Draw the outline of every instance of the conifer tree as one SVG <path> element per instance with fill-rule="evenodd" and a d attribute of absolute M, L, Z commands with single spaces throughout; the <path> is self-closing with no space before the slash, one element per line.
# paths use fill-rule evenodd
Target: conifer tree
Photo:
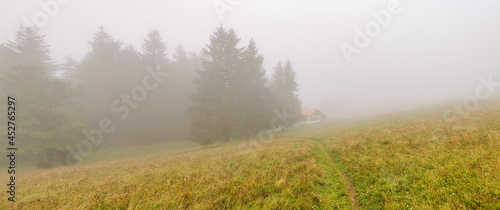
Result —
<path fill-rule="evenodd" d="M 0 76 L 0 89 L 7 95 L 16 98 L 17 103 L 18 101 L 23 110 L 17 113 L 16 118 L 22 119 L 21 124 L 18 129 L 22 136 L 22 141 L 17 141 L 23 149 L 23 153 L 36 153 L 40 152 L 45 148 L 57 148 L 62 149 L 67 146 L 71 146 L 83 138 L 80 131 L 86 126 L 81 121 L 79 117 L 79 110 L 73 109 L 70 99 L 77 96 L 77 92 L 66 83 L 60 79 L 53 76 L 50 68 L 53 67 L 49 54 L 50 53 L 49 46 L 45 43 L 44 36 L 39 34 L 39 30 L 35 27 L 26 27 L 22 26 L 16 34 L 15 40 L 3 46 L 5 51 L 0 56 L 0 60 L 7 60 L 10 62 L 2 63 L 2 69 L 9 69 Z"/>
<path fill-rule="evenodd" d="M 85 114 L 87 121 L 91 127 L 99 127 L 99 121 L 104 117 L 111 115 L 110 105 L 114 98 L 118 97 L 124 93 L 123 86 L 124 81 L 120 79 L 121 71 L 121 66 L 119 62 L 122 42 L 114 39 L 110 34 L 105 31 L 103 27 L 100 27 L 97 32 L 93 34 L 93 38 L 89 43 L 92 49 L 86 55 L 77 67 L 77 76 L 83 97 L 79 98 L 79 103 L 85 107 Z"/>
<path fill-rule="evenodd" d="M 210 43 L 203 51 L 202 69 L 198 71 L 199 76 L 195 81 L 197 85 L 197 91 L 192 95 L 195 103 L 189 110 L 192 116 L 192 131 L 193 141 L 203 144 L 208 144 L 220 141 L 224 142 L 233 139 L 243 138 L 252 136 L 269 127 L 272 114 L 272 95 L 269 88 L 265 87 L 267 79 L 262 65 L 264 57 L 258 53 L 255 42 L 251 40 L 246 48 L 238 48 L 239 39 L 233 29 L 227 30 L 220 26 L 210 38 Z"/>
<path fill-rule="evenodd" d="M 302 103 L 300 99 L 298 94 L 299 88 L 298 82 L 296 80 L 296 73 L 293 67 L 291 62 L 288 60 L 285 65 L 284 70 L 284 81 L 285 81 L 284 85 L 287 95 L 286 94 L 287 99 L 286 104 L 289 106 L 286 114 L 290 117 L 288 117 L 292 125 L 300 120 L 300 115 L 302 107 L 301 104 Z"/>
<path fill-rule="evenodd" d="M 141 63 L 141 56 L 139 52 L 130 44 L 129 44 L 120 51 L 118 57 L 117 57 L 119 65 L 119 78 L 117 79 L 123 80 L 123 88 L 124 90 L 128 89 L 134 85 L 140 84 L 142 82 L 142 78 L 145 74 L 144 69 Z"/>
<path fill-rule="evenodd" d="M 290 61 L 288 61 L 283 68 L 281 61 L 275 66 L 273 77 L 273 83 L 272 88 L 275 99 L 274 107 L 286 119 L 282 119 L 278 122 L 276 122 L 276 125 L 286 128 L 291 126 L 297 122 L 300 118 L 301 106 L 301 102 L 299 98 L 298 93 L 299 88 L 296 79 L 295 71 Z"/>
<path fill-rule="evenodd" d="M 210 37 L 210 44 L 207 45 L 203 52 L 207 55 L 208 59 L 202 61 L 203 70 L 198 70 L 199 77 L 195 81 L 197 85 L 197 92 L 193 93 L 194 106 L 189 109 L 192 116 L 192 124 L 191 128 L 193 136 L 193 141 L 203 144 L 209 144 L 218 141 L 226 142 L 230 140 L 235 119 L 234 109 L 236 92 L 233 88 L 237 82 L 235 78 L 235 73 L 240 67 L 241 49 L 237 47 L 239 40 L 233 30 L 226 31 L 221 25 Z"/>
<path fill-rule="evenodd" d="M 105 85 L 109 91 L 106 92 L 113 92 L 108 89 L 118 89 L 117 85 L 111 84 L 118 79 L 120 73 L 119 62 L 119 58 L 122 42 L 114 39 L 105 31 L 103 27 L 100 27 L 98 31 L 93 35 L 93 40 L 88 43 L 91 45 L 91 51 L 86 55 L 78 69 L 78 73 L 81 84 L 86 91 L 90 94 L 101 92 Z"/>
<path fill-rule="evenodd" d="M 48 71 L 54 70 L 51 65 L 53 64 L 52 59 L 49 54 L 50 50 L 45 40 L 45 35 L 41 35 L 38 28 L 34 26 L 21 26 L 19 30 L 15 34 L 15 38 L 13 41 L 9 41 L 5 46 L 15 53 L 10 55 L 12 56 L 11 60 L 13 65 L 32 65 L 39 66 Z"/>
<path fill-rule="evenodd" d="M 78 65 L 79 64 L 77 60 L 75 60 L 72 56 L 68 55 L 64 60 L 64 63 L 60 64 L 59 66 L 59 70 L 61 73 L 61 74 L 65 81 L 69 82 L 71 85 L 76 86 L 77 86 L 79 82 L 76 73 Z"/>
<path fill-rule="evenodd" d="M 176 68 L 177 69 L 181 71 L 187 71 L 189 67 L 189 58 L 187 53 L 182 44 L 179 44 L 175 50 L 173 54 L 174 61 Z"/>
<path fill-rule="evenodd" d="M 142 58 L 144 65 L 150 68 L 155 69 L 160 69 L 165 70 L 168 64 L 167 53 L 167 49 L 166 45 L 162 40 L 160 32 L 158 30 L 154 30 L 149 33 L 142 46 L 143 50 Z"/>
<path fill-rule="evenodd" d="M 237 100 L 238 103 L 236 108 L 239 119 L 235 122 L 235 126 L 237 129 L 234 133 L 234 137 L 248 137 L 254 135 L 263 130 L 270 127 L 269 126 L 272 115 L 272 95 L 269 88 L 265 87 L 267 79 L 265 76 L 265 71 L 262 66 L 264 58 L 263 56 L 259 54 L 255 43 L 252 39 L 242 54 L 242 65 L 237 77 L 239 80 L 236 87 L 239 92 Z"/>

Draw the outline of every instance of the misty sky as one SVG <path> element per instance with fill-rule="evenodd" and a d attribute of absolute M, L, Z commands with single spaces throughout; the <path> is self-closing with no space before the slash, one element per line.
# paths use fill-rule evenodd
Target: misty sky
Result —
<path fill-rule="evenodd" d="M 390 108 L 402 105 L 418 105 L 432 101 L 456 99 L 473 94 L 480 75 L 486 78 L 491 72 L 496 72 L 495 76 L 500 82 L 500 0 L 401 0 L 401 13 L 392 16 L 392 20 L 387 27 L 383 27 L 377 36 L 370 38 L 370 44 L 359 53 L 352 55 L 352 61 L 348 64 L 340 47 L 341 43 L 353 44 L 356 26 L 364 30 L 366 23 L 374 20 L 370 13 L 388 9 L 388 0 L 338 0 L 334 1 L 264 0 L 243 0 L 230 11 L 226 12 L 222 22 L 213 6 L 214 0 L 172 1 L 148 0 L 136 1 L 124 0 L 90 1 L 72 0 L 60 8 L 56 16 L 50 18 L 40 32 L 46 34 L 55 60 L 60 61 L 69 54 L 80 60 L 90 49 L 88 43 L 99 26 L 103 26 L 114 38 L 126 44 L 131 43 L 140 51 L 142 42 L 151 29 L 160 30 L 171 54 L 173 49 L 181 42 L 188 51 L 200 51 L 209 41 L 208 37 L 220 25 L 234 28 L 241 39 L 240 46 L 246 45 L 250 38 L 254 39 L 260 51 L 265 57 L 264 63 L 269 76 L 277 61 L 291 59 L 297 73 L 303 106 L 323 108 L 327 103 L 338 111 L 355 112 L 383 107 Z M 31 20 L 34 14 L 43 10 L 36 1 L 4 1 L 0 9 L 2 15 L 0 31 L 0 42 L 6 42 L 9 33 L 16 31 L 24 18 Z"/>

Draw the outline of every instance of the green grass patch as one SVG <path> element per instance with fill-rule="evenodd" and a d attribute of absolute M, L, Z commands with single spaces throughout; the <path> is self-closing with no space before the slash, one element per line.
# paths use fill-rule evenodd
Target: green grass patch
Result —
<path fill-rule="evenodd" d="M 320 142 L 315 142 L 312 148 L 312 152 L 317 162 L 318 166 L 325 170 L 326 172 L 321 178 L 322 182 L 317 185 L 316 186 L 317 191 L 321 194 L 329 195 L 329 198 L 332 202 L 330 207 L 337 209 L 351 209 L 351 200 L 348 193 L 348 187 L 346 182 L 342 176 L 341 172 L 335 163 L 334 159 L 328 153 Z"/>
<path fill-rule="evenodd" d="M 485 109 L 477 112 L 471 113 L 470 117 L 458 119 L 450 123 L 446 123 L 441 120 L 444 110 L 436 110 L 385 117 L 379 117 L 371 120 L 354 122 L 335 126 L 326 132 L 310 132 L 301 136 L 317 139 L 323 142 L 336 159 L 340 161 L 335 164 L 350 177 L 352 183 L 356 189 L 358 199 L 362 208 L 418 209 L 441 208 L 455 209 L 468 208 L 500 209 L 500 134 L 500 106 L 496 105 L 486 104 Z"/>

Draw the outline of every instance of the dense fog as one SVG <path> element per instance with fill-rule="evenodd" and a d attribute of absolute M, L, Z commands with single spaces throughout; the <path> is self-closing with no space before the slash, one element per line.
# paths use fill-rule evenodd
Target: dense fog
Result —
<path fill-rule="evenodd" d="M 480 99 L 492 97 L 500 79 L 500 41 L 500 1 L 408 1 L 315 1 L 311 2 L 282 0 L 272 1 L 153 1 L 83 1 L 41 0 L 43 1 L 4 2 L 0 10 L 4 17 L 1 21 L 0 40 L 3 45 L 2 71 L 24 71 L 36 78 L 40 79 L 31 67 L 14 66 L 34 63 L 21 52 L 23 28 L 32 27 L 45 50 L 40 66 L 46 65 L 51 77 L 62 81 L 77 92 L 59 91 L 65 102 L 51 104 L 69 112 L 57 110 L 50 113 L 58 116 L 69 115 L 63 120 L 53 123 L 38 121 L 41 129 L 50 130 L 49 126 L 72 125 L 52 134 L 61 139 L 74 138 L 62 135 L 69 130 L 104 128 L 112 129 L 105 144 L 118 145 L 136 144 L 140 141 L 156 142 L 192 139 L 193 124 L 209 131 L 210 120 L 206 120 L 206 107 L 191 107 L 202 106 L 211 101 L 196 93 L 204 90 L 203 81 L 197 83 L 201 71 L 217 59 L 216 53 L 209 45 L 216 46 L 214 37 L 233 37 L 237 41 L 234 49 L 241 50 L 241 63 L 255 70 L 255 78 L 260 85 L 274 90 L 271 83 L 275 84 L 278 62 L 284 72 L 294 76 L 291 95 L 302 101 L 293 109 L 300 114 L 300 107 L 317 108 L 327 115 L 329 120 L 340 120 L 360 116 L 385 113 L 436 105 L 468 104 L 467 97 L 482 95 Z M 226 109 L 229 116 L 219 115 L 225 121 L 221 125 L 223 138 L 234 139 L 258 133 L 270 119 L 256 117 L 271 115 L 271 110 L 257 114 L 255 110 L 267 110 L 266 104 L 273 100 L 286 100 L 274 91 L 275 97 L 266 102 L 246 97 L 244 101 L 235 102 L 234 107 L 243 107 L 251 103 L 253 110 L 235 117 L 234 110 L 223 101 L 217 109 Z M 253 124 L 255 128 L 248 130 L 226 124 L 234 118 L 242 125 Z M 220 87 L 229 89 L 225 94 L 231 94 L 231 89 L 242 82 L 236 79 Z M 241 84 L 240 93 L 257 91 Z M 130 94 L 134 94 L 141 99 L 129 102 Z M 165 77 L 159 76 L 159 69 L 165 69 Z M 201 138 L 209 134 L 193 132 Z M 136 87 L 147 83 L 153 88 Z M 49 92 L 66 88 L 53 88 Z M 23 81 L 32 82 L 28 76 Z M 263 93 L 257 97 L 268 97 Z"/>
<path fill-rule="evenodd" d="M 390 23 L 379 32 L 359 54 L 353 54 L 351 63 L 347 62 L 341 50 L 341 43 L 353 44 L 357 28 L 364 30 L 366 24 L 376 19 L 370 13 L 388 9 L 387 1 L 335 1 L 331 2 L 275 1 L 146 1 L 139 3 L 132 1 L 112 1 L 98 2 L 73 0 L 61 5 L 57 14 L 49 18 L 40 31 L 46 35 L 55 60 L 60 61 L 69 54 L 78 59 L 83 57 L 90 47 L 86 43 L 99 26 L 103 26 L 116 39 L 139 48 L 143 37 L 152 29 L 160 30 L 170 52 L 181 42 L 188 51 L 199 51 L 207 43 L 209 34 L 221 23 L 226 27 L 235 29 L 243 40 L 254 39 L 265 57 L 264 63 L 269 75 L 276 61 L 289 59 L 295 62 L 303 106 L 318 107 L 334 104 L 336 108 L 325 112 L 340 110 L 352 110 L 363 111 L 371 108 L 398 105 L 404 106 L 423 102 L 438 101 L 460 97 L 472 93 L 479 76 L 487 77 L 490 72 L 498 72 L 500 51 L 500 44 L 497 40 L 500 34 L 500 2 L 491 0 L 479 1 L 398 1 L 400 14 L 393 14 Z M 0 41 L 5 41 L 8 34 L 15 31 L 25 18 L 32 22 L 33 15 L 43 9 L 36 2 L 6 2 L 0 10 L 3 15 Z M 216 2 L 220 2 L 221 13 L 215 9 Z"/>

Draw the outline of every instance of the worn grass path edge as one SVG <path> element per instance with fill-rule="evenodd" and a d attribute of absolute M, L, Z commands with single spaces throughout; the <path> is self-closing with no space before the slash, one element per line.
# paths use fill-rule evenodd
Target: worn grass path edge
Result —
<path fill-rule="evenodd" d="M 360 209 L 360 206 L 357 198 L 355 189 L 351 182 L 349 177 L 347 176 L 345 172 L 345 168 L 340 162 L 340 161 L 333 157 L 335 156 L 329 152 L 328 151 L 326 146 L 319 140 L 315 139 L 310 139 L 315 142 L 315 146 L 316 152 L 321 154 L 317 154 L 318 158 L 323 158 L 327 160 L 332 168 L 334 168 L 334 171 L 338 173 L 337 176 L 340 175 L 345 183 L 345 188 L 347 189 L 351 204 L 352 209 Z"/>

